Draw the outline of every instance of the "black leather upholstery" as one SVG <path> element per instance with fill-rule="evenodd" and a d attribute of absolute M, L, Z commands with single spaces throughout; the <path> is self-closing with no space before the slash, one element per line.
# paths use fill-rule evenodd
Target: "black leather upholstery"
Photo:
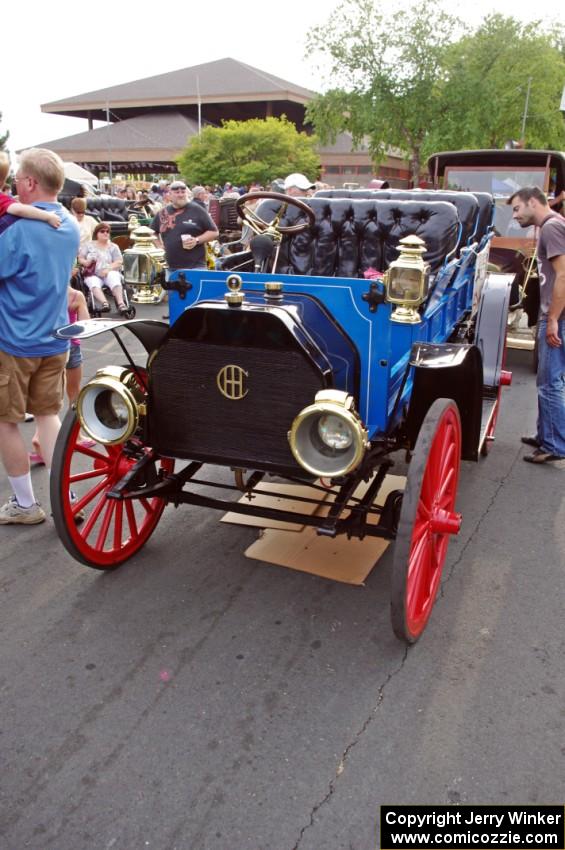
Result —
<path fill-rule="evenodd" d="M 473 192 L 479 204 L 479 214 L 477 222 L 477 226 L 475 236 L 476 242 L 481 239 L 493 224 L 495 207 L 495 202 L 493 197 L 490 193 L 484 192 Z"/>
<path fill-rule="evenodd" d="M 280 273 L 351 277 L 363 277 L 364 272 L 371 267 L 383 272 L 398 255 L 397 246 L 401 238 L 415 233 L 425 241 L 427 248 L 424 258 L 430 264 L 432 272 L 436 272 L 458 243 L 459 221 L 455 207 L 446 201 L 387 200 L 375 197 L 363 200 L 318 197 L 305 199 L 315 214 L 315 224 L 303 232 L 283 238 L 277 269 Z M 268 221 L 278 206 L 278 202 L 264 200 L 257 212 Z M 289 207 L 280 225 L 294 224 L 300 214 L 296 208 Z"/>
<path fill-rule="evenodd" d="M 331 190 L 320 190 L 314 197 L 325 197 L 358 199 L 375 198 L 406 200 L 419 200 L 426 201 L 443 200 L 453 203 L 457 209 L 462 228 L 458 247 L 464 246 L 474 242 L 479 242 L 487 231 L 493 220 L 494 208 L 494 200 L 489 193 L 481 192 L 460 192 L 445 190 L 404 190 L 400 189 L 372 190 L 363 189 L 355 190 L 335 189 Z"/>
<path fill-rule="evenodd" d="M 87 214 L 91 215 L 102 221 L 128 221 L 128 216 L 127 205 L 125 199 L 113 197 L 97 197 L 87 197 Z"/>

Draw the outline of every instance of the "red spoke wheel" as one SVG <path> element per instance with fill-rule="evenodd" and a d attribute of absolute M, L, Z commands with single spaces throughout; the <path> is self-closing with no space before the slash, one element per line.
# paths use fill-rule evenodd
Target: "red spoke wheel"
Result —
<path fill-rule="evenodd" d="M 436 597 L 447 552 L 450 535 L 458 533 L 462 516 L 454 511 L 459 475 L 461 451 L 461 425 L 457 406 L 452 400 L 438 399 L 430 406 L 420 429 L 410 464 L 401 508 L 392 569 L 391 615 L 393 630 L 398 638 L 408 643 L 414 643 L 422 633 L 429 619 Z"/>
<path fill-rule="evenodd" d="M 97 444 L 90 446 L 80 436 L 80 424 L 75 412 L 71 408 L 64 419 L 55 448 L 51 478 L 51 504 L 55 526 L 60 538 L 68 552 L 77 560 L 93 568 L 107 570 L 117 567 L 141 549 L 157 526 L 165 506 L 164 499 L 154 497 L 123 501 L 108 498 L 107 494 L 134 466 L 137 460 L 127 454 L 123 444 L 108 446 Z M 157 459 L 156 471 L 173 472 L 174 461 L 170 459 Z"/>

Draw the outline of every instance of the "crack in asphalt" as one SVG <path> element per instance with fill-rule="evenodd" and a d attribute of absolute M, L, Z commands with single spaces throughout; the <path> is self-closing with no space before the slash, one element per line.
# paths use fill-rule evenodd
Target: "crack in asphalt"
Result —
<path fill-rule="evenodd" d="M 520 449 L 518 449 L 512 462 L 506 473 L 500 481 L 486 507 L 477 520 L 473 529 L 455 561 L 452 564 L 446 577 L 441 583 L 440 587 L 439 598 L 444 598 L 444 589 L 452 577 L 456 569 L 461 562 L 469 546 L 474 542 L 476 537 L 485 518 L 488 514 L 493 506 L 501 490 L 513 471 L 516 463 L 520 454 Z"/>
<path fill-rule="evenodd" d="M 296 842 L 291 850 L 298 850 L 306 833 L 314 824 L 315 818 L 318 812 L 325 804 L 329 802 L 334 793 L 337 786 L 337 781 L 344 771 L 348 757 L 374 719 L 384 699 L 384 692 L 391 679 L 401 672 L 407 660 L 409 647 L 407 646 L 400 664 L 397 669 L 391 672 L 383 684 L 379 687 L 376 704 L 354 738 L 345 748 L 338 765 L 335 776 L 330 782 L 328 792 L 311 810 L 309 822 L 302 828 Z M 516 454 L 508 470 L 497 486 L 486 508 L 481 514 L 455 562 L 452 565 L 447 576 L 440 586 L 440 597 L 444 597 L 444 587 L 450 580 L 470 545 L 475 539 L 485 518 L 493 506 L 500 492 L 513 470 L 519 456 L 519 449 Z"/>
<path fill-rule="evenodd" d="M 406 645 L 400 665 L 389 674 L 383 683 L 378 688 L 376 702 L 370 713 L 352 740 L 345 748 L 336 769 L 335 776 L 329 783 L 328 791 L 322 799 L 314 805 L 310 813 L 309 822 L 301 829 L 297 840 L 293 845 L 292 850 L 298 850 L 306 833 L 314 824 L 315 818 L 320 809 L 329 802 L 335 791 L 339 777 L 344 773 L 347 761 L 351 753 L 375 718 L 385 696 L 385 690 L 390 681 L 402 671 L 408 656 L 409 647 Z"/>

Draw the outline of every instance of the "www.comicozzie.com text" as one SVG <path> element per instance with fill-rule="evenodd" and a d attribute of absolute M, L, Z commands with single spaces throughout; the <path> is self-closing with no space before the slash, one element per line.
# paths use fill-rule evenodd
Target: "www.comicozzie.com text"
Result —
<path fill-rule="evenodd" d="M 563 814 L 545 814 L 539 811 L 532 813 L 525 811 L 509 811 L 501 814 L 454 810 L 453 812 L 438 813 L 432 812 L 421 814 L 387 811 L 385 818 L 387 824 L 393 826 L 405 826 L 409 828 L 429 826 L 436 826 L 440 828 L 450 825 L 468 825 L 477 826 L 482 825 L 493 826 L 500 830 L 506 818 L 509 826 L 544 825 L 558 825 L 562 822 Z"/>

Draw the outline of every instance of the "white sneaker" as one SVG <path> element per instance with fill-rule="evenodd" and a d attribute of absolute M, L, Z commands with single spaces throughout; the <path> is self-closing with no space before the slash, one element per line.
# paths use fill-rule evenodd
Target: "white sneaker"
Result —
<path fill-rule="evenodd" d="M 34 415 L 30 413 L 26 412 L 24 418 L 24 422 L 29 422 L 34 421 Z"/>
<path fill-rule="evenodd" d="M 9 501 L 0 508 L 0 524 L 37 524 L 45 521 L 46 515 L 38 502 L 29 507 L 23 507 L 18 504 L 14 495 Z"/>

